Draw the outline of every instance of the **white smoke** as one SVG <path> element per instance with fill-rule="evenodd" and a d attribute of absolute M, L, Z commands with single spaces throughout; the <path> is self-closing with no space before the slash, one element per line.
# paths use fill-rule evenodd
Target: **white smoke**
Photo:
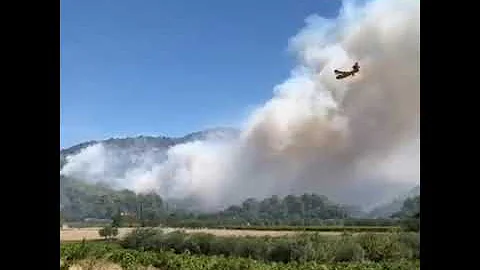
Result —
<path fill-rule="evenodd" d="M 352 2 L 345 2 L 338 18 L 330 20 L 314 15 L 306 18 L 306 27 L 290 40 L 290 49 L 297 54 L 299 64 L 293 70 L 290 78 L 275 88 L 273 98 L 252 113 L 245 123 L 240 137 L 234 141 L 220 143 L 214 140 L 200 141 L 175 146 L 169 149 L 165 161 L 148 161 L 143 165 L 125 169 L 122 175 L 108 175 L 117 155 L 109 155 L 101 145 L 93 146 L 70 158 L 62 173 L 96 181 L 106 181 L 138 191 L 153 189 L 163 196 L 177 198 L 196 197 L 204 208 L 225 206 L 249 197 L 265 197 L 273 194 L 284 195 L 290 193 L 317 192 L 340 202 L 371 205 L 396 195 L 400 189 L 418 184 L 420 180 L 419 173 L 420 59 L 420 4 L 418 0 L 377 0 L 360 6 Z M 354 76 L 341 80 L 336 80 L 332 69 L 349 69 L 358 60 L 361 71 Z"/>

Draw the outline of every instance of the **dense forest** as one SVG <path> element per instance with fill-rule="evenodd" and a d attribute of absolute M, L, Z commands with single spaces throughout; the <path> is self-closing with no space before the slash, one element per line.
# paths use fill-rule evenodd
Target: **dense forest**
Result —
<path fill-rule="evenodd" d="M 260 200 L 249 198 L 239 205 L 234 205 L 216 213 L 195 213 L 180 209 L 175 204 L 164 201 L 159 195 L 152 193 L 136 194 L 129 190 L 121 190 L 117 191 L 100 184 L 90 184 L 67 178 L 61 180 L 64 200 L 70 203 L 61 205 L 61 211 L 65 220 L 81 220 L 88 218 L 109 219 L 119 213 L 126 216 L 142 217 L 149 220 L 163 220 L 180 216 L 184 219 L 213 220 L 236 224 L 247 223 L 260 225 L 265 224 L 303 224 L 305 219 L 312 221 L 319 220 L 350 217 L 351 213 L 350 208 L 338 205 L 330 201 L 327 197 L 314 194 L 304 194 L 300 196 L 289 195 L 285 197 L 273 196 Z"/>
<path fill-rule="evenodd" d="M 261 200 L 250 198 L 237 205 L 232 205 L 221 211 L 213 213 L 201 213 L 188 211 L 162 199 L 158 194 L 152 193 L 137 194 L 129 190 L 114 190 L 100 184 L 90 184 L 63 177 L 61 182 L 63 190 L 62 194 L 69 203 L 61 205 L 61 221 L 83 221 L 89 218 L 114 220 L 118 224 L 122 226 L 155 226 L 161 224 L 171 226 L 194 227 L 235 226 L 287 226 L 336 225 L 357 225 L 361 226 L 376 225 L 392 225 L 395 220 L 413 216 L 419 212 L 420 196 L 409 198 L 405 201 L 401 210 L 393 215 L 388 219 L 361 219 L 354 216 L 360 211 L 352 207 L 339 205 L 332 202 L 325 196 L 315 194 L 289 195 L 284 197 L 272 196 Z"/>

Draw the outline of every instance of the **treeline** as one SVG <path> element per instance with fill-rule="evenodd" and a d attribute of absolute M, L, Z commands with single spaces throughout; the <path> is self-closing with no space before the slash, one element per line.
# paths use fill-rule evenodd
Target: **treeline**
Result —
<path fill-rule="evenodd" d="M 210 229 L 217 229 L 240 230 L 245 230 L 268 231 L 294 231 L 299 232 L 303 231 L 308 232 L 349 232 L 353 233 L 362 232 L 390 232 L 399 231 L 403 228 L 400 228 L 401 222 L 396 222 L 398 223 L 386 226 L 358 226 L 354 225 L 342 226 L 285 226 L 217 226 L 207 227 Z"/>
<path fill-rule="evenodd" d="M 301 220 L 277 219 L 253 219 L 247 220 L 239 218 L 232 218 L 219 215 L 208 218 L 195 216 L 186 215 L 182 218 L 178 214 L 175 217 L 171 216 L 165 219 L 161 224 L 171 227 L 198 228 L 204 228 L 202 227 L 213 228 L 248 229 L 252 229 L 267 228 L 276 230 L 280 230 L 288 228 L 296 228 L 295 230 L 303 228 L 313 228 L 317 231 L 317 228 L 334 227 L 382 227 L 399 226 L 401 222 L 396 219 L 366 219 L 354 218 L 340 219 L 342 218 L 324 220 L 320 219 L 312 219 L 306 218 Z"/>
<path fill-rule="evenodd" d="M 234 205 L 215 213 L 203 213 L 191 212 L 177 208 L 174 204 L 166 202 L 156 193 L 137 194 L 129 190 L 116 191 L 99 184 L 94 185 L 66 178 L 61 181 L 63 201 L 61 208 L 61 222 L 83 221 L 87 218 L 107 219 L 113 221 L 115 226 L 128 227 L 145 226 L 149 227 L 161 225 L 173 227 L 239 227 L 320 226 L 398 226 L 400 220 L 410 219 L 419 220 L 419 197 L 406 200 L 401 211 L 390 218 L 380 219 L 367 219 L 355 218 L 359 211 L 352 207 L 339 205 L 332 202 L 325 196 L 314 194 L 304 194 L 299 196 L 289 195 L 284 197 L 274 196 L 260 200 L 250 198 L 238 205 Z"/>
<path fill-rule="evenodd" d="M 61 177 L 60 182 L 60 209 L 62 217 L 66 221 L 81 221 L 87 218 L 106 219 L 112 219 L 115 215 L 120 214 L 131 217 L 136 220 L 141 219 L 140 214 L 142 214 L 144 219 L 149 219 L 154 220 L 160 217 L 164 217 L 167 213 L 165 207 L 164 202 L 161 197 L 154 193 L 138 194 L 126 189 L 117 191 L 101 184 L 91 184 L 66 177 Z"/>
<path fill-rule="evenodd" d="M 335 219 L 347 219 L 356 209 L 341 206 L 330 201 L 324 196 L 313 194 L 306 194 L 299 196 L 289 195 L 285 197 L 273 196 L 260 200 L 249 198 L 239 205 L 230 206 L 223 211 L 212 213 L 203 213 L 191 212 L 177 208 L 175 204 L 166 202 L 156 193 L 136 194 L 129 190 L 116 191 L 99 184 L 89 184 L 64 177 L 61 181 L 61 215 L 65 221 L 81 221 L 87 218 L 108 219 L 121 218 L 122 223 L 132 225 L 142 223 L 146 225 L 167 224 L 174 226 L 191 226 L 196 227 L 220 225 L 247 225 L 258 226 L 289 225 L 295 226 L 302 225 L 324 225 L 329 222 L 333 224 Z"/>

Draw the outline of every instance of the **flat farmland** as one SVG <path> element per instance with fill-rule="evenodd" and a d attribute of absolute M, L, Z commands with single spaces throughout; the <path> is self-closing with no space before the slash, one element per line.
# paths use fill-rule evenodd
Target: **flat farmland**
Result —
<path fill-rule="evenodd" d="M 207 233 L 212 234 L 218 236 L 228 236 L 232 237 L 239 236 L 270 236 L 275 237 L 280 236 L 291 235 L 300 233 L 304 233 L 304 231 L 289 231 L 267 230 L 253 230 L 237 229 L 239 230 L 231 229 L 184 229 L 162 228 L 166 232 L 170 232 L 176 230 L 182 230 L 188 233 Z M 89 240 L 97 240 L 102 238 L 98 233 L 101 227 L 92 227 L 88 228 L 76 228 L 60 229 L 60 241 L 81 241 L 82 239 Z M 122 238 L 135 229 L 136 228 L 119 228 L 119 233 L 118 238 Z M 342 232 L 316 232 L 321 234 L 330 235 L 340 235 Z"/>
<path fill-rule="evenodd" d="M 87 240 L 91 240 L 104 239 L 98 233 L 98 231 L 102 228 L 98 227 L 91 227 L 87 228 L 75 228 L 61 229 L 60 232 L 60 241 L 80 241 L 83 239 Z M 136 228 L 119 228 L 119 233 L 118 237 L 123 237 L 135 229 Z"/>

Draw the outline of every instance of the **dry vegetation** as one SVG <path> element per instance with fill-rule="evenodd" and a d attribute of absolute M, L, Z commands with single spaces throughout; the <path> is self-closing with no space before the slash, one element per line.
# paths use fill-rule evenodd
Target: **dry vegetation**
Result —
<path fill-rule="evenodd" d="M 106 260 L 95 260 L 86 259 L 74 264 L 67 269 L 72 270 L 122 270 L 125 268 L 123 268 L 118 264 L 106 261 Z M 151 266 L 146 267 L 138 265 L 136 268 L 138 270 L 156 270 L 159 269 Z"/>
<path fill-rule="evenodd" d="M 82 239 L 91 240 L 102 239 L 98 232 L 101 228 L 99 227 L 91 227 L 89 228 L 75 228 L 61 229 L 60 232 L 60 240 L 63 241 L 81 241 Z M 123 237 L 135 229 L 133 228 L 119 228 L 119 233 L 118 237 Z"/>

